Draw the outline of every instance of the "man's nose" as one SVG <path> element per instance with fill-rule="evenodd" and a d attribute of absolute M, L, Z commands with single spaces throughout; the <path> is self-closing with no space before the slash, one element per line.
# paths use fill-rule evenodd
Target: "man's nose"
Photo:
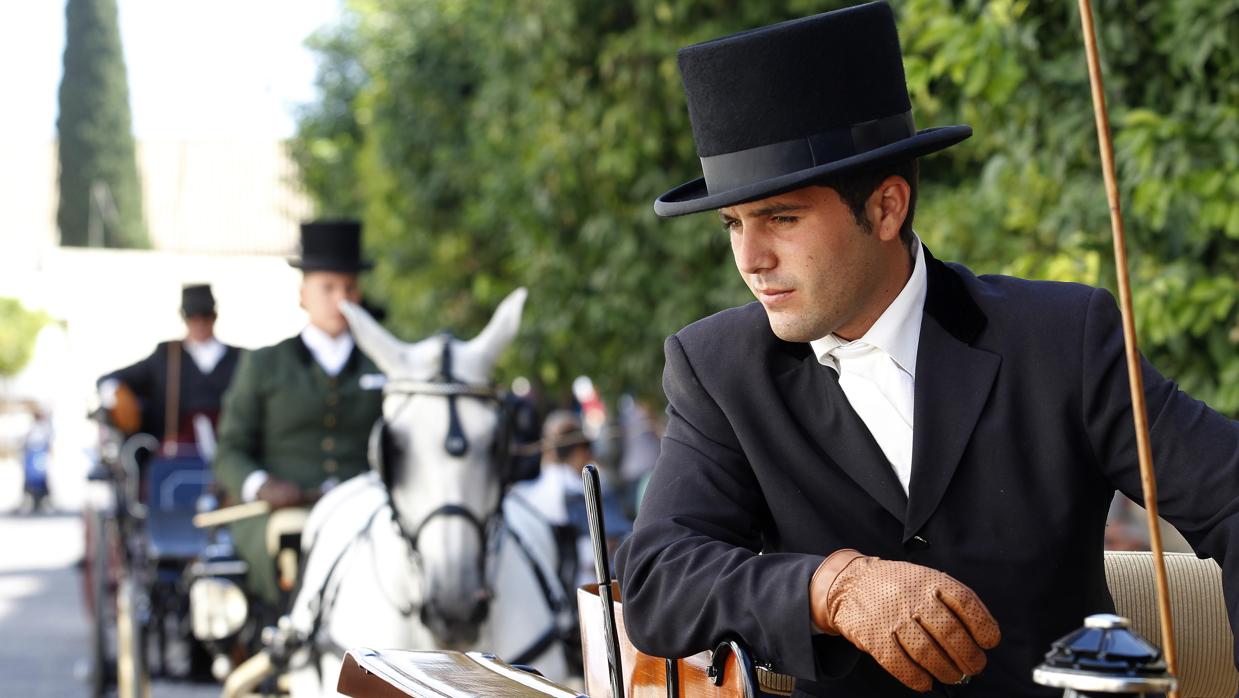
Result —
<path fill-rule="evenodd" d="M 733 244 L 733 251 L 738 268 L 742 273 L 749 274 L 761 272 L 772 268 L 775 263 L 775 258 L 765 237 L 756 231 L 747 231 L 739 235 Z"/>

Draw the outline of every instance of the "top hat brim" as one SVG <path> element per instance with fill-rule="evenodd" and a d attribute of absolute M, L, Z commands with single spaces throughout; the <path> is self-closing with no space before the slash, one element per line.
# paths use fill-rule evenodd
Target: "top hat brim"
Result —
<path fill-rule="evenodd" d="M 374 263 L 368 260 L 354 260 L 331 257 L 302 257 L 288 260 L 289 265 L 304 272 L 315 271 L 327 271 L 345 273 L 357 273 L 373 269 Z"/>
<path fill-rule="evenodd" d="M 758 200 L 811 185 L 815 179 L 843 173 L 882 162 L 918 157 L 947 148 L 964 140 L 973 134 L 971 127 L 966 125 L 954 125 L 923 130 L 910 137 L 848 157 L 800 170 L 750 183 L 743 186 L 711 194 L 707 188 L 704 177 L 692 180 L 670 190 L 655 200 L 654 208 L 659 217 L 674 217 Z"/>
<path fill-rule="evenodd" d="M 190 303 L 182 305 L 181 312 L 184 317 L 211 317 L 216 315 L 216 306 L 212 303 Z"/>

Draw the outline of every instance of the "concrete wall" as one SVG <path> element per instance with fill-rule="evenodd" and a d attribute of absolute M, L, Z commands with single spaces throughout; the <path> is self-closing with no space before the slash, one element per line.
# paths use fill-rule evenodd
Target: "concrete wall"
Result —
<path fill-rule="evenodd" d="M 78 505 L 82 479 L 96 442 L 95 427 L 84 418 L 94 401 L 94 381 L 99 375 L 142 358 L 161 340 L 184 336 L 178 309 L 182 283 L 212 283 L 220 315 L 216 330 L 222 341 L 246 347 L 266 346 L 299 331 L 306 318 L 298 306 L 299 273 L 285 262 L 296 251 L 299 222 L 312 216 L 312 206 L 295 183 L 295 171 L 280 141 L 160 141 L 139 143 L 138 158 L 143 185 L 145 216 L 155 251 L 128 251 L 58 247 L 55 222 L 57 161 L 53 142 L 0 140 L 0 296 L 17 297 L 27 308 L 43 310 L 58 322 L 41 333 L 32 362 L 20 376 L 0 383 L 0 400 L 34 399 L 53 409 L 57 439 L 51 480 L 61 506 Z M 25 414 L 0 411 L 0 451 L 23 433 Z"/>

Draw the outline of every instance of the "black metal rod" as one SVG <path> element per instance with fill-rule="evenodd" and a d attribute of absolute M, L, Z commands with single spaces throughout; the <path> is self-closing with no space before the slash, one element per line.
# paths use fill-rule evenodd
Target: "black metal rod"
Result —
<path fill-rule="evenodd" d="M 586 464 L 583 470 L 582 476 L 591 540 L 594 552 L 596 577 L 599 585 L 599 595 L 603 606 L 602 615 L 607 643 L 608 666 L 613 698 L 625 698 L 622 674 L 620 646 L 613 603 L 610 566 L 603 513 L 602 494 L 598 471 L 594 464 Z"/>

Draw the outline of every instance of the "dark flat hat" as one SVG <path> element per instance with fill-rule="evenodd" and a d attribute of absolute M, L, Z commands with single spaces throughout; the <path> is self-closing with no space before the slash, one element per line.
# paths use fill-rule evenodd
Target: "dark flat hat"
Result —
<path fill-rule="evenodd" d="M 885 2 L 874 2 L 743 32 L 681 49 L 679 59 L 694 137 L 704 176 L 669 190 L 654 202 L 659 216 L 676 216 L 752 201 L 806 186 L 816 179 L 884 161 L 916 157 L 954 145 L 971 135 L 971 128 L 964 125 L 915 130 L 908 96 L 899 41 L 892 11 Z"/>
<path fill-rule="evenodd" d="M 360 222 L 348 220 L 325 220 L 303 223 L 300 228 L 301 240 L 301 257 L 289 260 L 289 264 L 304 271 L 329 271 L 349 273 L 356 273 L 372 268 L 373 264 L 361 258 L 361 237 L 362 227 Z"/>
<path fill-rule="evenodd" d="M 184 317 L 199 316 L 211 316 L 215 314 L 215 300 L 210 285 L 206 284 L 183 285 L 181 297 L 181 311 Z"/>

